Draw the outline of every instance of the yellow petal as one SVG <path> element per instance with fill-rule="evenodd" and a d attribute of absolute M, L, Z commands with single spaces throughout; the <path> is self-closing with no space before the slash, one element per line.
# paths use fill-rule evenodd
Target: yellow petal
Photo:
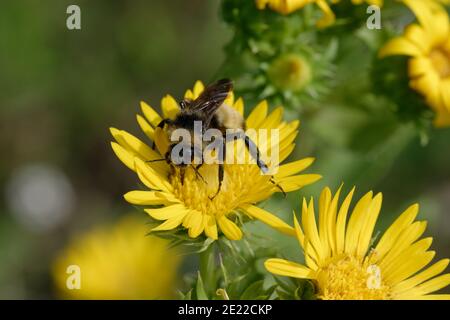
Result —
<path fill-rule="evenodd" d="M 425 57 L 414 57 L 416 58 L 411 58 L 408 62 L 408 68 L 409 76 L 412 77 L 416 77 L 421 76 L 429 72 L 433 67 L 431 64 L 431 60 Z"/>
<path fill-rule="evenodd" d="M 197 99 L 204 90 L 205 87 L 201 81 L 196 81 L 194 85 L 193 92 L 193 99 Z"/>
<path fill-rule="evenodd" d="M 287 177 L 280 180 L 276 180 L 281 188 L 286 192 L 289 192 L 297 190 L 303 187 L 311 184 L 321 179 L 322 177 L 321 175 L 315 174 L 305 174 L 303 175 L 299 175 Z"/>
<path fill-rule="evenodd" d="M 194 95 L 192 91 L 192 90 L 189 89 L 185 92 L 184 99 L 190 100 L 194 100 Z"/>
<path fill-rule="evenodd" d="M 147 137 L 153 141 L 154 139 L 154 131 L 153 127 L 149 124 L 145 118 L 139 115 L 136 116 L 137 120 L 137 121 L 141 129 L 146 135 Z"/>
<path fill-rule="evenodd" d="M 405 250 L 394 259 L 394 261 L 389 264 L 384 264 L 382 261 L 378 264 L 385 278 L 390 284 L 394 285 L 413 275 L 428 264 L 434 256 L 435 252 L 425 252 L 431 246 L 432 240 L 431 238 L 425 238 L 415 243 Z"/>
<path fill-rule="evenodd" d="M 155 191 L 130 191 L 124 195 L 125 200 L 130 203 L 136 205 L 166 205 L 178 202 L 180 201 L 171 195 L 166 193 Z"/>
<path fill-rule="evenodd" d="M 384 257 L 383 260 L 383 264 L 387 265 L 396 258 L 399 254 L 405 250 L 413 243 L 422 235 L 426 228 L 426 222 L 415 222 L 404 229 L 397 239 L 392 247 Z"/>
<path fill-rule="evenodd" d="M 365 220 L 362 225 L 357 248 L 357 255 L 362 258 L 366 253 L 368 249 L 372 236 L 375 225 L 381 209 L 382 201 L 382 193 L 378 193 L 373 199 L 369 207 L 366 215 Z"/>
<path fill-rule="evenodd" d="M 224 104 L 228 106 L 233 106 L 234 104 L 234 94 L 231 90 L 228 95 L 226 99 L 224 100 Z"/>
<path fill-rule="evenodd" d="M 155 231 L 160 231 L 171 230 L 177 228 L 182 222 L 182 221 L 186 214 L 186 212 L 182 212 L 178 214 L 178 215 L 168 219 L 163 223 L 156 227 L 151 230 L 152 232 Z"/>
<path fill-rule="evenodd" d="M 369 206 L 372 201 L 373 194 L 371 190 L 361 198 L 356 205 L 351 215 L 346 232 L 345 243 L 345 252 L 351 255 L 355 255 L 356 253 L 359 237 L 363 223 L 364 223 L 364 217 L 368 210 Z"/>
<path fill-rule="evenodd" d="M 437 291 L 449 285 L 450 283 L 450 274 L 446 274 L 442 275 L 427 281 L 427 282 L 423 283 L 417 287 L 423 294 L 426 294 Z"/>
<path fill-rule="evenodd" d="M 450 259 L 443 259 L 431 266 L 426 269 L 420 273 L 408 279 L 401 282 L 394 287 L 393 290 L 396 293 L 404 293 L 414 287 L 439 274 L 443 272 L 447 267 L 449 263 Z"/>
<path fill-rule="evenodd" d="M 282 259 L 267 259 L 264 264 L 266 269 L 270 272 L 274 274 L 291 277 L 305 279 L 313 279 L 314 273 L 308 268 L 302 265 L 289 261 Z"/>
<path fill-rule="evenodd" d="M 192 227 L 190 229 L 189 227 L 188 233 L 189 237 L 194 238 L 198 237 L 203 231 L 204 230 L 204 226 L 203 219 L 204 221 L 204 216 L 202 213 L 198 212 L 199 213 L 194 215 L 193 214 L 191 223 Z"/>
<path fill-rule="evenodd" d="M 391 40 L 385 45 L 382 48 L 379 53 L 379 57 L 382 58 L 393 55 L 419 56 L 423 53 L 417 46 L 407 39 L 402 37 L 398 37 L 400 38 L 395 38 Z"/>
<path fill-rule="evenodd" d="M 329 206 L 328 209 L 327 220 L 325 221 L 328 237 L 329 245 L 332 254 L 337 254 L 336 235 L 337 212 L 338 209 L 339 199 L 342 188 L 342 184 L 331 201 Z"/>
<path fill-rule="evenodd" d="M 295 144 L 293 144 L 280 151 L 279 156 L 279 161 L 280 163 L 286 159 L 292 152 L 295 148 Z"/>
<path fill-rule="evenodd" d="M 143 113 L 146 118 L 154 128 L 155 127 L 162 121 L 162 119 L 158 113 L 150 106 L 146 103 L 142 101 L 141 102 L 141 109 Z"/>
<path fill-rule="evenodd" d="M 418 272 L 431 262 L 435 255 L 435 251 L 424 252 L 410 257 L 408 263 L 404 263 L 394 270 L 392 271 L 386 272 L 385 281 L 391 285 L 394 285 L 404 280 Z"/>
<path fill-rule="evenodd" d="M 242 98 L 239 98 L 234 104 L 233 106 L 241 115 L 242 117 L 244 114 L 244 103 Z"/>
<path fill-rule="evenodd" d="M 319 28 L 323 28 L 329 26 L 333 24 L 335 20 L 335 16 L 333 12 L 325 0 L 317 0 L 316 3 L 322 11 L 324 16 L 316 23 Z"/>
<path fill-rule="evenodd" d="M 414 13 L 426 31 L 431 41 L 432 45 L 435 45 L 445 41 L 448 36 L 449 28 L 449 21 L 448 16 L 443 7 L 435 6 L 431 6 L 424 1 L 410 0 L 404 0 L 404 2 Z"/>
<path fill-rule="evenodd" d="M 134 156 L 139 158 L 145 161 L 156 160 L 163 158 L 159 153 L 152 149 L 146 144 L 134 136 L 123 130 L 118 130 L 114 128 L 110 128 L 111 133 L 118 143 L 128 151 Z M 148 165 L 152 167 L 156 170 L 162 174 L 167 174 L 169 169 L 166 163 L 162 161 L 156 162 L 148 162 Z"/>
<path fill-rule="evenodd" d="M 403 1 L 413 12 L 419 21 L 422 26 L 426 29 L 427 33 L 432 31 L 433 29 L 433 25 L 432 27 L 433 21 L 433 17 L 430 9 L 425 2 L 426 1 L 408 0 L 403 0 Z"/>
<path fill-rule="evenodd" d="M 205 215 L 204 224 L 205 234 L 210 238 L 216 240 L 218 239 L 218 234 L 216 220 L 214 216 L 210 215 Z"/>
<path fill-rule="evenodd" d="M 202 215 L 201 213 L 196 210 L 189 210 L 189 211 L 184 218 L 183 222 L 183 226 L 186 228 L 191 228 L 194 226 L 195 222 L 195 216 L 198 215 Z"/>
<path fill-rule="evenodd" d="M 295 236 L 295 230 L 279 218 L 272 214 L 262 209 L 252 205 L 248 205 L 241 208 L 250 216 L 257 219 L 275 229 L 285 234 Z"/>
<path fill-rule="evenodd" d="M 330 256 L 331 252 L 329 244 L 328 235 L 327 230 L 328 232 L 327 220 L 328 222 L 328 210 L 332 197 L 331 190 L 327 187 L 322 190 L 319 199 L 319 236 L 325 250 L 325 257 Z"/>
<path fill-rule="evenodd" d="M 176 217 L 182 214 L 186 215 L 187 211 L 183 204 L 174 204 L 172 205 L 156 209 L 144 209 L 145 212 L 149 214 L 152 218 L 159 220 L 165 220 Z"/>
<path fill-rule="evenodd" d="M 305 235 L 304 245 L 305 243 L 304 249 L 304 253 L 306 265 L 312 270 L 317 270 L 320 260 L 319 255 L 316 251 L 312 246 L 308 238 Z"/>
<path fill-rule="evenodd" d="M 386 231 L 381 238 L 376 247 L 375 250 L 379 259 L 382 259 L 387 252 L 392 248 L 401 232 L 411 224 L 414 220 L 419 212 L 419 208 L 418 204 L 414 204 L 404 211 Z"/>
<path fill-rule="evenodd" d="M 255 129 L 259 128 L 259 126 L 263 121 L 266 118 L 268 110 L 268 104 L 266 100 L 264 100 L 258 104 L 253 110 L 246 120 L 246 124 L 247 128 L 255 128 Z"/>
<path fill-rule="evenodd" d="M 240 240 L 242 237 L 242 232 L 240 228 L 233 222 L 226 217 L 225 216 L 221 216 L 217 221 L 220 229 L 229 240 Z"/>
<path fill-rule="evenodd" d="M 169 149 L 169 145 L 170 143 L 168 138 L 166 134 L 163 129 L 159 128 L 156 128 L 155 131 L 155 137 L 154 141 L 157 148 L 161 155 L 165 155 Z"/>
<path fill-rule="evenodd" d="M 166 95 L 161 101 L 161 107 L 163 114 L 164 118 L 173 119 L 174 119 L 179 112 L 179 106 L 177 101 L 170 95 Z"/>
<path fill-rule="evenodd" d="M 347 217 L 349 209 L 355 190 L 355 188 L 353 188 L 349 194 L 347 196 L 341 206 L 339 210 L 336 225 L 336 250 L 338 254 L 343 253 L 345 248 L 345 233 Z"/>
<path fill-rule="evenodd" d="M 119 159 L 123 163 L 130 169 L 134 171 L 135 171 L 134 164 L 134 160 L 135 156 L 130 153 L 117 143 L 115 142 L 111 142 L 111 146 L 114 152 Z"/>
<path fill-rule="evenodd" d="M 304 241 L 305 237 L 294 211 L 294 228 L 299 244 L 303 249 L 304 247 Z"/>
<path fill-rule="evenodd" d="M 283 108 L 281 107 L 277 107 L 268 115 L 266 119 L 262 122 L 261 127 L 267 129 L 272 129 L 277 128 L 281 121 L 282 121 L 283 113 Z"/>
<path fill-rule="evenodd" d="M 419 48 L 420 48 L 423 53 L 428 53 L 431 47 L 430 39 L 429 37 L 423 28 L 416 24 L 410 24 L 405 30 L 405 37 L 409 40 L 415 45 Z"/>
<path fill-rule="evenodd" d="M 314 204 L 312 197 L 308 205 L 306 202 L 306 199 L 303 199 L 302 208 L 302 214 L 301 218 L 303 229 L 304 229 L 305 237 L 309 239 L 310 244 L 317 254 L 317 259 L 322 262 L 326 259 L 326 250 L 323 246 L 328 244 L 322 244 L 322 239 L 320 239 L 318 231 L 315 217 Z"/>
<path fill-rule="evenodd" d="M 146 186 L 151 189 L 156 190 L 160 190 L 168 192 L 172 192 L 173 188 L 171 184 L 168 182 L 167 178 L 157 173 L 154 169 L 147 165 L 141 160 L 135 157 L 135 168 L 139 178 L 142 182 Z"/>
<path fill-rule="evenodd" d="M 436 101 L 439 97 L 439 89 L 440 79 L 438 74 L 432 69 L 417 78 L 411 79 L 409 84 L 411 88 L 415 90 L 425 96 L 429 100 Z"/>
<path fill-rule="evenodd" d="M 278 172 L 275 176 L 279 181 L 281 178 L 293 175 L 302 171 L 309 167 L 315 160 L 314 158 L 310 157 L 311 158 L 306 158 L 286 164 L 280 166 Z"/>

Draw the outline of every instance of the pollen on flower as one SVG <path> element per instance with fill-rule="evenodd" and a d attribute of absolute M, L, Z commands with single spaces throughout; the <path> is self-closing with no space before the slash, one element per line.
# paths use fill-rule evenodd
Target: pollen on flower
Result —
<path fill-rule="evenodd" d="M 450 52 L 445 49 L 434 49 L 430 54 L 430 58 L 433 65 L 436 70 L 439 74 L 442 79 L 450 77 Z"/>
<path fill-rule="evenodd" d="M 216 218 L 228 214 L 236 208 L 243 194 L 249 194 L 251 186 L 248 182 L 250 180 L 256 182 L 260 181 L 267 183 L 269 177 L 263 175 L 251 165 L 225 165 L 224 170 L 224 177 L 219 191 L 218 165 L 203 165 L 198 172 L 202 177 L 200 179 L 191 167 L 186 168 L 183 181 L 182 180 L 179 170 L 173 171 L 169 178 L 174 188 L 174 194 L 189 208 L 197 210 L 205 214 L 215 213 Z M 269 182 L 268 187 L 268 191 L 273 188 Z M 251 177 L 251 179 L 243 179 L 243 177 Z"/>
<path fill-rule="evenodd" d="M 368 262 L 362 262 L 353 256 L 345 255 L 334 259 L 327 265 L 320 270 L 317 279 L 319 283 L 318 287 L 320 291 L 319 296 L 323 300 L 382 300 L 389 299 L 390 293 L 389 287 L 384 284 L 380 270 L 377 266 Z"/>

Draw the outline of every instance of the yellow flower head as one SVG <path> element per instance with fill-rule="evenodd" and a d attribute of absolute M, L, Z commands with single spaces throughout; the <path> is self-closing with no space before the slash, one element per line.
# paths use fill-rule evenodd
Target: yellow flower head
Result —
<path fill-rule="evenodd" d="M 325 27 L 329 26 L 333 24 L 335 20 L 335 16 L 327 0 L 256 0 L 256 4 L 259 10 L 268 7 L 274 11 L 278 12 L 285 15 L 289 14 L 302 8 L 309 4 L 316 4 L 320 8 L 324 15 L 317 23 L 317 27 Z M 371 4 L 381 6 L 383 5 L 384 0 L 350 0 L 353 4 L 357 5 L 361 4 L 365 2 Z M 340 2 L 342 0 L 330 0 L 332 4 Z"/>
<path fill-rule="evenodd" d="M 408 26 L 403 35 L 388 42 L 380 51 L 380 57 L 396 55 L 405 55 L 410 57 L 409 62 L 409 67 L 410 87 L 424 96 L 428 105 L 436 112 L 435 126 L 450 126 L 450 24 L 447 12 L 439 5 L 435 2 L 419 0 L 404 0 L 403 2 L 414 12 L 420 24 L 415 23 Z"/>
<path fill-rule="evenodd" d="M 180 260 L 179 254 L 175 251 L 168 248 L 168 241 L 158 237 L 146 235 L 148 229 L 140 218 L 130 217 L 124 218 L 115 225 L 98 227 L 75 239 L 59 256 L 55 261 L 53 268 L 53 278 L 59 293 L 63 298 L 80 299 L 167 299 L 172 297 L 175 291 L 177 270 Z"/>
<path fill-rule="evenodd" d="M 251 218 L 255 218 L 283 232 L 293 234 L 293 228 L 275 216 L 253 204 L 267 199 L 276 192 L 288 192 L 297 190 L 318 180 L 321 176 L 314 174 L 298 174 L 312 164 L 313 158 L 308 158 L 281 165 L 275 175 L 263 175 L 256 164 L 233 164 L 225 162 L 223 182 L 219 190 L 218 164 L 203 164 L 197 174 L 189 165 L 182 179 L 179 170 L 165 162 L 147 162 L 151 160 L 164 158 L 167 148 L 167 133 L 156 128 L 163 118 L 146 103 L 140 103 L 144 117 L 138 115 L 137 120 L 141 128 L 150 140 L 154 141 L 156 145 L 155 150 L 139 139 L 122 130 L 110 129 L 116 142 L 112 142 L 112 148 L 120 160 L 138 175 L 142 183 L 151 190 L 131 191 L 125 195 L 125 199 L 132 204 L 152 207 L 144 210 L 153 218 L 164 222 L 152 230 L 154 231 L 178 229 L 187 229 L 189 237 L 195 238 L 204 233 L 210 238 L 217 239 L 220 231 L 229 239 L 238 241 L 242 236 L 242 232 L 237 223 L 242 213 Z M 291 154 L 298 131 L 299 121 L 286 122 L 282 120 L 283 107 L 278 107 L 268 115 L 268 103 L 264 101 L 256 106 L 245 121 L 246 129 L 278 129 L 279 135 L 278 149 L 279 153 L 279 163 L 269 163 L 269 167 L 277 166 Z M 162 99 L 161 107 L 164 118 L 174 118 L 179 111 L 179 105 L 172 96 L 168 95 Z M 235 100 L 232 91 L 224 103 L 244 115 L 244 104 L 242 99 Z M 202 82 L 197 82 L 192 90 L 188 90 L 185 95 L 186 99 L 196 99 L 204 89 Z M 271 153 L 272 143 L 261 143 L 256 138 L 254 141 L 263 154 Z M 240 151 L 246 148 L 235 148 Z"/>
<path fill-rule="evenodd" d="M 435 251 L 428 251 L 433 238 L 420 239 L 426 228 L 426 221 L 415 221 L 419 208 L 417 204 L 410 207 L 387 229 L 374 248 L 372 246 L 374 228 L 382 205 L 382 194 L 373 195 L 371 191 L 361 198 L 355 206 L 351 215 L 347 218 L 354 188 L 347 196 L 339 208 L 340 189 L 333 197 L 329 188 L 325 188 L 321 194 L 319 202 L 319 220 L 317 226 L 313 200 L 308 203 L 304 200 L 302 207 L 301 225 L 294 216 L 296 236 L 304 252 L 305 266 L 281 259 L 270 259 L 265 262 L 266 269 L 275 274 L 297 278 L 313 280 L 316 284 L 319 299 L 449 299 L 450 295 L 432 293 L 445 287 L 450 283 L 450 274 L 440 275 L 448 265 L 450 259 L 445 259 L 427 267 L 435 255 Z"/>

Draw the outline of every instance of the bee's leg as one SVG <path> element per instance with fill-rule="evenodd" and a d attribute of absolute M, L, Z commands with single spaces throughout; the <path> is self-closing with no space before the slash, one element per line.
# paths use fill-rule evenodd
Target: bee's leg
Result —
<path fill-rule="evenodd" d="M 260 152 L 256 144 L 251 140 L 249 136 L 244 133 L 243 133 L 239 135 L 239 138 L 244 139 L 245 144 L 251 156 L 255 159 L 257 164 L 259 168 L 263 173 L 267 173 L 269 169 L 268 167 L 260 157 Z M 271 177 L 269 181 L 277 187 L 283 194 L 286 198 L 286 193 L 280 185 Z"/>
<path fill-rule="evenodd" d="M 273 184 L 282 192 L 284 197 L 288 196 L 287 195 L 285 191 L 283 189 L 273 178 L 273 176 L 269 181 Z"/>
<path fill-rule="evenodd" d="M 218 166 L 218 188 L 214 196 L 210 197 L 209 196 L 210 200 L 213 200 L 219 193 L 221 189 L 222 184 L 224 177 L 224 165 L 223 163 L 219 163 Z"/>
<path fill-rule="evenodd" d="M 166 159 L 164 158 L 162 158 L 160 159 L 147 160 L 144 162 L 149 163 L 162 161 L 166 161 Z"/>
<path fill-rule="evenodd" d="M 224 177 L 224 164 L 226 160 L 226 140 L 222 140 L 223 146 L 223 152 L 221 156 L 221 159 L 219 159 L 218 168 L 218 188 L 216 192 L 213 197 L 210 197 L 210 200 L 213 200 L 218 194 L 220 192 Z"/>
<path fill-rule="evenodd" d="M 244 133 L 243 132 L 240 136 L 241 140 L 243 137 L 246 146 L 251 156 L 255 159 L 256 163 L 261 171 L 265 174 L 269 171 L 268 167 L 260 157 L 260 152 L 256 144 L 251 140 L 249 136 Z"/>
<path fill-rule="evenodd" d="M 183 187 L 184 183 L 185 171 L 185 167 L 179 167 L 180 177 L 181 184 Z"/>
<path fill-rule="evenodd" d="M 206 184 L 207 184 L 207 182 L 200 173 L 199 170 L 203 164 L 203 162 L 196 167 L 194 166 L 196 165 L 192 165 L 192 169 L 193 169 L 197 177 L 201 178 L 202 181 Z"/>

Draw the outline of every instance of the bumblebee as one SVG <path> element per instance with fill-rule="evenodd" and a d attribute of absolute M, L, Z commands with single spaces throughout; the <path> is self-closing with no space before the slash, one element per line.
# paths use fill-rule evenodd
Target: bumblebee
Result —
<path fill-rule="evenodd" d="M 201 125 L 200 129 L 202 134 L 209 129 L 216 129 L 221 133 L 221 137 L 223 144 L 223 153 L 220 159 L 225 159 L 227 141 L 242 139 L 251 156 L 254 160 L 263 174 L 268 172 L 268 167 L 261 158 L 259 149 L 256 145 L 245 132 L 245 123 L 244 119 L 239 112 L 224 103 L 228 95 L 233 89 L 233 84 L 231 80 L 227 79 L 222 79 L 207 86 L 197 99 L 193 100 L 185 99 L 179 102 L 180 111 L 174 119 L 165 118 L 157 126 L 165 131 L 170 138 L 173 132 L 178 129 L 184 129 L 190 132 L 191 136 L 195 137 L 194 130 L 196 123 Z M 194 137 L 189 146 L 184 145 L 180 146 L 180 141 L 172 141 L 164 158 L 169 164 L 178 167 L 182 176 L 180 177 L 182 182 L 184 178 L 184 171 L 187 166 L 191 166 L 194 170 L 197 176 L 203 179 L 199 173 L 198 169 L 204 164 L 203 157 L 204 141 L 195 141 Z M 224 168 L 223 161 L 218 163 L 219 186 L 216 195 L 220 191 L 224 176 Z M 178 146 L 182 153 L 171 152 Z M 200 163 L 196 165 L 196 159 L 200 159 Z M 174 154 L 178 156 L 174 160 Z M 275 183 L 271 178 L 271 183 Z"/>

